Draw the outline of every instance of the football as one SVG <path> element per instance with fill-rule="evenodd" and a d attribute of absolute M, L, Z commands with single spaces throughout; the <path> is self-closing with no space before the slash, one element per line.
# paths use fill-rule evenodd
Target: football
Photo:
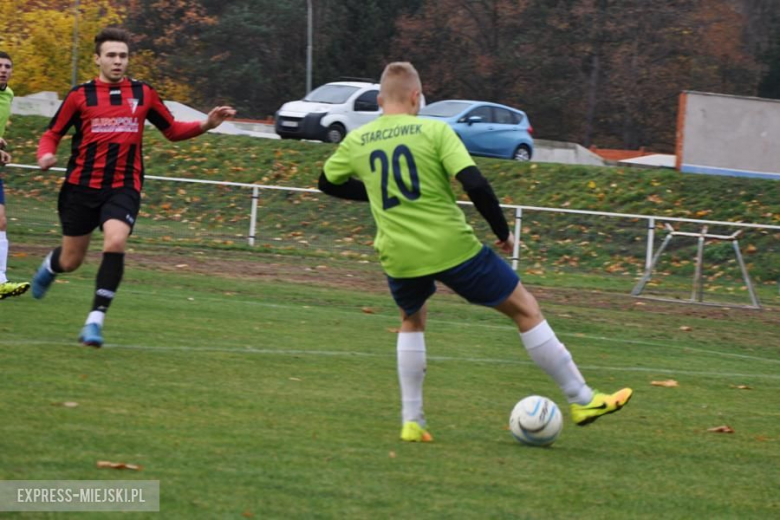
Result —
<path fill-rule="evenodd" d="M 509 423 L 510 430 L 515 439 L 526 445 L 535 446 L 550 446 L 558 437 L 562 430 L 563 424 L 561 411 L 553 401 L 545 397 L 534 395 L 520 400 L 515 406 L 510 414 Z"/>

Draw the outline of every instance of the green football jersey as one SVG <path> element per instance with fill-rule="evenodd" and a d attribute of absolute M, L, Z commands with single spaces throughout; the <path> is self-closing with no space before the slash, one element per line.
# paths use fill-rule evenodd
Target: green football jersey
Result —
<path fill-rule="evenodd" d="M 352 175 L 365 183 L 372 213 L 377 225 L 377 233 L 374 244 L 385 272 L 395 278 L 411 278 L 439 272 L 455 266 L 475 256 L 481 249 L 482 245 L 466 221 L 464 214 L 456 204 L 456 198 L 451 186 L 451 178 L 475 163 L 454 131 L 444 122 L 407 115 L 384 115 L 371 123 L 350 132 L 324 166 L 325 177 L 333 184 L 344 184 Z"/>
<path fill-rule="evenodd" d="M 5 132 L 6 126 L 11 113 L 11 104 L 14 97 L 13 90 L 7 85 L 6 88 L 0 91 L 0 137 L 3 137 Z"/>

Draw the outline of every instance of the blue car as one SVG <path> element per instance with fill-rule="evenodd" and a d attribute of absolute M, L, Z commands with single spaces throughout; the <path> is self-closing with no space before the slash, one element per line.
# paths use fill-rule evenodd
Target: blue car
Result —
<path fill-rule="evenodd" d="M 423 117 L 442 120 L 450 125 L 461 139 L 471 154 L 480 156 L 513 159 L 519 161 L 529 161 L 533 155 L 534 143 L 531 136 L 533 129 L 525 113 L 519 110 L 503 105 L 486 102 L 462 100 L 446 100 L 429 104 L 420 110 L 419 115 Z"/>

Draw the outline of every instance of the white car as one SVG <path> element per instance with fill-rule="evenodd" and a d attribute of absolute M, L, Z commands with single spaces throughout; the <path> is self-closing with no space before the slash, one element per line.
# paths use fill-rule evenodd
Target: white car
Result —
<path fill-rule="evenodd" d="M 375 119 L 382 114 L 377 102 L 380 85 L 376 83 L 353 81 L 339 81 L 325 84 L 310 92 L 304 99 L 286 103 L 275 113 L 275 132 L 283 138 L 322 140 L 326 142 L 335 143 L 341 142 L 347 133 Z"/>

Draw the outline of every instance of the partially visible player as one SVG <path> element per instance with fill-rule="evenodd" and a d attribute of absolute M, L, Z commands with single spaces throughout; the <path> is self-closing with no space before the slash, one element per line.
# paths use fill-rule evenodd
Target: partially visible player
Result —
<path fill-rule="evenodd" d="M 423 383 L 426 371 L 426 347 L 424 338 L 427 300 L 436 290 L 435 281 L 442 282 L 470 302 L 495 308 L 512 319 L 519 329 L 521 340 L 534 362 L 556 382 L 570 402 L 572 420 L 579 425 L 585 425 L 622 408 L 632 396 L 632 389 L 625 388 L 613 394 L 599 393 L 588 386 L 565 346 L 560 342 L 542 314 L 538 304 L 506 262 L 478 240 L 458 206 L 450 182 L 452 176 L 457 179 L 498 238 L 496 245 L 506 253 L 512 252 L 515 241 L 492 188 L 480 172 L 455 132 L 446 123 L 416 117 L 420 107 L 421 83 L 416 69 L 406 61 L 388 64 L 382 75 L 379 99 L 384 114 L 373 122 L 351 132 L 325 164 L 319 185 L 322 192 L 346 199 L 368 201 L 378 229 L 375 244 L 394 299 L 400 309 L 401 325 L 397 340 L 397 355 L 402 404 L 402 441 L 431 442 L 423 410 Z"/>
<path fill-rule="evenodd" d="M 10 297 L 22 295 L 30 288 L 30 284 L 26 282 L 19 283 L 9 282 L 6 275 L 9 244 L 7 237 L 7 219 L 3 180 L 3 166 L 11 161 L 11 155 L 6 151 L 7 143 L 3 138 L 11 110 L 14 94 L 8 83 L 13 73 L 13 62 L 10 56 L 5 52 L 0 51 L 0 300 Z"/>
<path fill-rule="evenodd" d="M 37 299 L 43 298 L 58 274 L 76 270 L 83 262 L 94 230 L 99 227 L 103 232 L 103 256 L 97 275 L 93 304 L 78 339 L 84 344 L 99 347 L 104 343 L 102 332 L 105 315 L 116 293 L 123 275 L 126 244 L 135 224 L 140 206 L 140 194 L 144 178 L 142 140 L 145 120 L 151 122 L 171 141 L 190 139 L 216 127 L 236 113 L 231 107 L 222 106 L 212 109 L 205 120 L 198 122 L 177 122 L 153 88 L 146 83 L 125 77 L 130 54 L 130 33 L 118 28 L 105 28 L 95 38 L 95 62 L 99 69 L 98 78 L 71 89 L 40 141 L 38 149 L 38 164 L 44 172 L 56 163 L 55 152 L 61 139 L 71 127 L 75 128 L 71 155 L 67 168 L 66 179 L 59 194 L 58 211 L 62 227 L 62 244 L 47 255 L 32 281 L 33 296 Z"/>

